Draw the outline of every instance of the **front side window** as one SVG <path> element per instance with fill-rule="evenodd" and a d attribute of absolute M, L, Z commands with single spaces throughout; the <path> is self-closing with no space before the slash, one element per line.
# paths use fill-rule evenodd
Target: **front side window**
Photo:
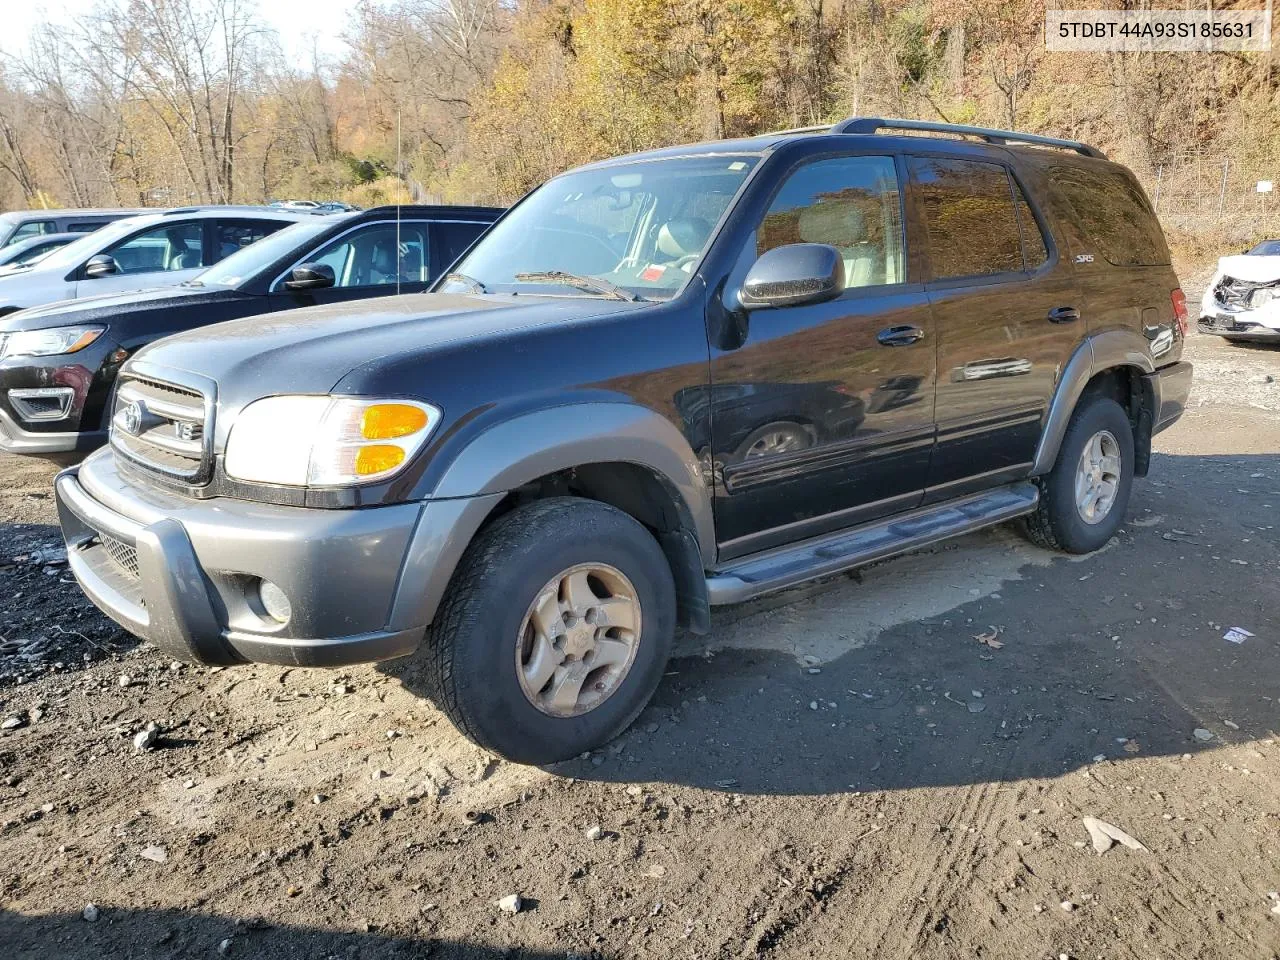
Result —
<path fill-rule="evenodd" d="M 912 157 L 907 162 L 920 196 L 925 216 L 933 274 L 936 279 L 975 278 L 1024 270 L 1022 238 L 1010 179 L 1004 167 L 998 164 L 964 160 Z"/>
<path fill-rule="evenodd" d="M 547 293 L 551 295 L 604 296 L 595 280 L 645 298 L 668 299 L 686 284 L 710 242 L 717 223 L 732 202 L 759 158 L 751 155 L 715 155 L 632 162 L 572 172 L 546 183 L 490 230 L 452 270 L 469 278 L 446 280 L 439 288 L 450 292 L 468 291 L 476 284 L 491 292 Z M 571 274 L 570 282 L 556 281 L 548 274 Z"/>
<path fill-rule="evenodd" d="M 904 282 L 905 278 L 900 193 L 893 159 L 889 157 L 860 156 L 828 159 L 809 163 L 792 173 L 782 187 L 759 226 L 756 237 L 757 255 L 780 246 L 797 243 L 819 243 L 836 247 L 844 261 L 846 289 Z"/>
<path fill-rule="evenodd" d="M 56 222 L 49 220 L 29 221 L 20 225 L 9 238 L 6 244 L 15 242 L 33 237 L 57 232 Z"/>
<path fill-rule="evenodd" d="M 418 222 L 400 224 L 388 223 L 375 224 L 355 230 L 339 238 L 306 259 L 310 263 L 320 263 L 332 267 L 335 277 L 334 286 L 338 288 L 372 286 L 400 283 L 419 283 L 427 281 L 429 268 L 428 225 Z"/>
<path fill-rule="evenodd" d="M 140 273 L 180 271 L 204 266 L 202 220 L 157 226 L 128 238 L 105 251 L 116 262 L 119 274 L 124 275 Z"/>

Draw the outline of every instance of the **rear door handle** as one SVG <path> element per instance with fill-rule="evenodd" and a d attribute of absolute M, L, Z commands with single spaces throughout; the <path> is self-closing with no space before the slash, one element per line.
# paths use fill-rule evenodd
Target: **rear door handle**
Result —
<path fill-rule="evenodd" d="M 908 325 L 901 325 L 884 329 L 877 334 L 877 340 L 881 345 L 890 346 L 905 346 L 910 345 L 922 339 L 925 335 L 924 331 L 920 328 Z"/>
<path fill-rule="evenodd" d="M 1064 306 L 1051 309 L 1048 314 L 1048 320 L 1053 323 L 1066 323 L 1078 321 L 1081 318 L 1078 309 L 1070 306 Z"/>

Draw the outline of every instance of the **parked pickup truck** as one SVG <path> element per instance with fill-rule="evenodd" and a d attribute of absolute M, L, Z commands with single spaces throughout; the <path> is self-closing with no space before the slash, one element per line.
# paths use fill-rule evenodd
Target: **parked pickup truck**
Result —
<path fill-rule="evenodd" d="M 827 128 L 659 150 L 589 165 L 550 180 L 502 217 L 428 294 L 315 307 L 193 330 L 146 347 L 121 368 L 108 447 L 58 476 L 55 488 L 72 570 L 88 596 L 118 622 L 172 654 L 211 664 L 341 665 L 421 653 L 438 703 L 475 742 L 512 760 L 541 763 L 565 759 L 613 738 L 639 714 L 661 679 L 676 627 L 708 632 L 711 610 L 1016 517 L 1036 543 L 1078 554 L 1101 548 L 1122 523 L 1134 479 L 1148 472 L 1152 437 L 1183 413 L 1192 371 L 1180 358 L 1188 315 L 1160 228 L 1135 177 L 1087 145 L 1014 132 L 857 118 Z M 889 135 L 897 127 L 946 137 Z"/>

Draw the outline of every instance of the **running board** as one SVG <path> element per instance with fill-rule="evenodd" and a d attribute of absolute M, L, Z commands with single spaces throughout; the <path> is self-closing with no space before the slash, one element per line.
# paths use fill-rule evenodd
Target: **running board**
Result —
<path fill-rule="evenodd" d="M 1022 516 L 1035 510 L 1040 494 L 1033 482 L 1020 482 L 867 524 L 852 530 L 845 530 L 735 560 L 707 577 L 708 600 L 713 605 L 732 604 L 846 570 Z"/>

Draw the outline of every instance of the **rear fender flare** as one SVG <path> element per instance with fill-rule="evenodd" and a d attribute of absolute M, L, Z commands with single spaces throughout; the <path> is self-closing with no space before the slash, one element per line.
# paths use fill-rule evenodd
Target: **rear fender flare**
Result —
<path fill-rule="evenodd" d="M 1133 367 L 1143 374 L 1149 374 L 1156 369 L 1150 353 L 1150 342 L 1135 330 L 1113 329 L 1091 336 L 1079 344 L 1064 367 L 1048 409 L 1030 476 L 1040 476 L 1049 472 L 1054 466 L 1071 417 L 1090 380 L 1098 373 L 1118 367 Z"/>

